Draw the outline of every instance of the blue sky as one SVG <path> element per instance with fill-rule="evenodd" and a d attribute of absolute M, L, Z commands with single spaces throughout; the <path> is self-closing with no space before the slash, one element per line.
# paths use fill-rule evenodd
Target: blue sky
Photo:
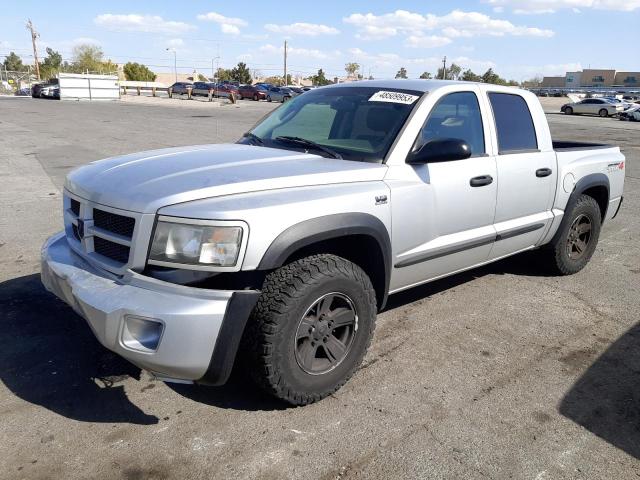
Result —
<path fill-rule="evenodd" d="M 173 54 L 165 49 L 175 47 L 179 71 L 210 73 L 212 60 L 219 56 L 220 66 L 231 67 L 241 60 L 263 75 L 282 74 L 282 41 L 289 41 L 289 72 L 305 76 L 312 74 L 322 67 L 329 76 L 344 76 L 344 63 L 354 61 L 362 64 L 362 73 L 379 78 L 392 77 L 400 67 L 405 67 L 410 77 L 417 77 L 424 71 L 436 72 L 443 56 L 480 74 L 492 66 L 500 75 L 520 81 L 536 75 L 562 74 L 566 71 L 590 67 L 640 71 L 640 56 L 637 47 L 640 43 L 640 0 L 472 0 L 449 2 L 354 0 L 347 1 L 279 2 L 277 7 L 265 1 L 223 2 L 200 1 L 194 2 L 159 1 L 111 2 L 60 1 L 48 9 L 39 2 L 21 2 L 19 8 L 4 9 L 0 22 L 0 59 L 12 50 L 21 55 L 26 63 L 33 62 L 29 35 L 23 24 L 30 17 L 40 33 L 39 51 L 48 46 L 60 51 L 65 59 L 71 59 L 74 44 L 95 42 L 113 62 L 135 61 L 149 65 L 155 71 L 173 71 Z"/>

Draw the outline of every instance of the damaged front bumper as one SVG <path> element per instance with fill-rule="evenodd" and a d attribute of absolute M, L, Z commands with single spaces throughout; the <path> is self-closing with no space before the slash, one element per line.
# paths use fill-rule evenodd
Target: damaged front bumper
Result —
<path fill-rule="evenodd" d="M 46 288 L 69 305 L 86 320 L 97 338 L 104 346 L 138 366 L 165 380 L 182 381 L 218 385 L 226 381 L 231 371 L 247 319 L 259 296 L 259 290 L 209 290 L 174 284 L 147 277 L 131 271 L 120 277 L 95 267 L 71 250 L 63 232 L 48 238 L 41 251 L 42 282 Z"/>

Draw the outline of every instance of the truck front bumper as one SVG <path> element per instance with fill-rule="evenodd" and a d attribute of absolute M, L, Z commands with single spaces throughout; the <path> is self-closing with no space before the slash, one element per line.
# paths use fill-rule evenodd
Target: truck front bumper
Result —
<path fill-rule="evenodd" d="M 97 338 L 105 347 L 164 380 L 183 381 L 217 385 L 224 383 L 230 374 L 246 321 L 260 294 L 256 290 L 236 291 L 202 289 L 168 283 L 131 272 L 119 277 L 93 266 L 70 249 L 65 236 L 62 232 L 46 240 L 41 252 L 41 280 L 47 289 L 69 305 L 86 320 Z"/>

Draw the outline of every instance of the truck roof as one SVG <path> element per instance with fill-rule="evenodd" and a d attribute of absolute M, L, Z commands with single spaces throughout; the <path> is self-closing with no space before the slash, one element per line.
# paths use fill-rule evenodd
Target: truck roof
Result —
<path fill-rule="evenodd" d="M 430 92 L 442 87 L 451 85 L 470 84 L 479 84 L 476 82 L 466 82 L 450 80 L 434 80 L 412 79 L 389 79 L 385 80 L 365 80 L 328 85 L 326 88 L 345 87 L 362 87 L 385 88 L 392 88 L 410 90 L 425 92 Z"/>

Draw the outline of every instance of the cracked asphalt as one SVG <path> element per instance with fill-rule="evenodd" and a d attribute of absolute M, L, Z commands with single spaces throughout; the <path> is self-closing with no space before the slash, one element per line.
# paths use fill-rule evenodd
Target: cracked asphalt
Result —
<path fill-rule="evenodd" d="M 168 99 L 114 103 L 73 103 L 0 97 L 0 453 L 0 479 L 131 479 L 299 479 L 402 478 L 455 479 L 623 479 L 640 477 L 640 167 L 640 124 L 593 117 L 567 117 L 552 112 L 548 115 L 554 138 L 606 142 L 620 145 L 627 158 L 624 204 L 617 218 L 605 225 L 596 254 L 586 269 L 573 277 L 549 277 L 529 253 L 392 296 L 386 311 L 379 315 L 374 341 L 361 369 L 338 393 L 314 405 L 290 409 L 264 396 L 236 375 L 228 386 L 211 388 L 160 383 L 100 346 L 82 319 L 44 290 L 39 281 L 39 248 L 47 236 L 61 229 L 61 187 L 65 174 L 74 167 L 104 157 L 153 148 L 234 140 L 274 106 L 265 103 L 241 102 L 240 107 L 170 104 Z M 542 99 L 549 112 L 558 111 L 558 99 Z"/>

